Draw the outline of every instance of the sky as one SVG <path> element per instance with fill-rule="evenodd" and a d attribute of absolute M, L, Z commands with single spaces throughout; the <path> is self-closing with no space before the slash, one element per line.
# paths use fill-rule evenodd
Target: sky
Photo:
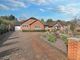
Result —
<path fill-rule="evenodd" d="M 35 17 L 39 19 L 43 19 L 41 18 L 45 19 L 45 20 L 50 18 L 55 20 L 59 19 L 64 20 L 70 20 L 75 17 L 78 16 L 80 16 L 80 0 L 0 0 L 0 16 L 11 15 L 11 14 L 15 16 L 20 20 L 26 19 L 31 17 Z"/>

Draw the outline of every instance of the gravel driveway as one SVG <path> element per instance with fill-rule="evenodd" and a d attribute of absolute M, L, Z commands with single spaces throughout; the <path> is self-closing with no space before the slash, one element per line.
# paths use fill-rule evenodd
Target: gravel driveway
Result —
<path fill-rule="evenodd" d="M 0 45 L 0 60 L 67 60 L 67 55 L 66 55 L 53 47 L 52 47 L 41 39 L 40 36 L 40 35 L 44 33 L 38 32 L 14 32 L 9 36 L 7 38 L 7 36 L 2 40 L 5 40 L 5 42 Z"/>

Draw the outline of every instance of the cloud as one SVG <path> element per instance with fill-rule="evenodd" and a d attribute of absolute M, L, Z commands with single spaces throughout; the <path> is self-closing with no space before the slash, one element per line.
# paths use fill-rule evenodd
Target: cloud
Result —
<path fill-rule="evenodd" d="M 15 10 L 19 8 L 24 8 L 28 6 L 23 2 L 25 1 L 15 0 L 6 0 L 8 1 L 4 0 L 1 0 L 0 5 L 0 9 L 5 10 L 10 10 L 8 9 L 13 10 Z M 1 4 L 1 2 L 2 2 L 2 3 Z M 3 2 L 4 2 L 4 3 L 3 4 Z"/>
<path fill-rule="evenodd" d="M 68 4 L 70 3 L 66 4 L 60 5 L 62 4 L 60 4 L 56 6 L 53 5 L 49 7 L 50 6 L 46 7 L 45 6 L 45 10 L 48 12 L 52 12 L 60 14 L 72 16 L 76 16 L 80 14 L 80 6 L 79 8 L 80 4 L 80 3 L 74 3 Z"/>
<path fill-rule="evenodd" d="M 64 5 L 60 5 L 58 8 L 58 12 L 71 15 L 75 16 L 76 15 L 79 13 L 80 13 L 80 8 L 75 5 L 77 4 L 69 4 L 65 6 Z"/>
<path fill-rule="evenodd" d="M 53 0 L 30 0 L 31 3 L 34 3 L 40 5 L 44 5 L 49 4 L 53 2 Z"/>
<path fill-rule="evenodd" d="M 26 4 L 23 2 L 16 0 L 7 0 L 14 5 L 11 6 L 18 7 L 26 7 Z"/>
<path fill-rule="evenodd" d="M 8 10 L 10 8 L 8 6 L 1 4 L 0 5 L 0 9 L 4 10 Z"/>
<path fill-rule="evenodd" d="M 45 10 L 41 8 L 40 10 L 41 12 L 45 12 Z"/>
<path fill-rule="evenodd" d="M 23 20 L 27 19 L 27 15 L 28 16 L 26 13 L 22 13 L 19 18 L 18 20 Z"/>

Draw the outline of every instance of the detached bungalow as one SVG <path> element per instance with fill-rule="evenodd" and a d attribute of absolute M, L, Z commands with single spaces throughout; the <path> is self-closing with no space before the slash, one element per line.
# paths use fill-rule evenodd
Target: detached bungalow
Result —
<path fill-rule="evenodd" d="M 41 23 L 40 20 L 39 20 L 35 18 L 32 17 L 28 19 L 21 24 L 21 29 L 24 30 L 44 30 L 45 28 L 44 29 L 44 24 Z"/>
<path fill-rule="evenodd" d="M 60 21 L 55 21 L 51 22 L 47 22 L 45 25 L 45 29 L 48 30 L 52 31 L 55 30 L 64 31 L 66 28 L 66 24 L 64 22 Z"/>

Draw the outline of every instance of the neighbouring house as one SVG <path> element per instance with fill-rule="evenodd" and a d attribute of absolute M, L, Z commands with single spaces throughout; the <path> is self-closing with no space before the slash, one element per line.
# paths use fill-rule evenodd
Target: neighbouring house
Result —
<path fill-rule="evenodd" d="M 20 25 L 16 25 L 15 27 L 15 31 L 20 31 L 21 29 Z"/>
<path fill-rule="evenodd" d="M 47 22 L 43 25 L 45 25 L 45 30 L 52 30 L 52 26 L 53 27 L 55 22 Z"/>
<path fill-rule="evenodd" d="M 75 29 L 75 34 L 80 34 L 80 25 L 78 25 Z"/>
<path fill-rule="evenodd" d="M 79 22 L 78 20 L 75 28 L 75 32 L 76 34 L 80 34 L 80 19 Z"/>
<path fill-rule="evenodd" d="M 65 23 L 60 21 L 52 21 L 54 22 L 49 22 L 45 23 L 45 29 L 48 30 L 53 31 L 54 30 L 58 30 L 62 31 L 66 30 L 67 27 Z"/>
<path fill-rule="evenodd" d="M 18 21 L 17 21 L 15 25 L 15 31 L 20 31 L 21 30 L 20 23 L 22 22 Z"/>
<path fill-rule="evenodd" d="M 65 27 L 65 24 L 61 22 L 57 21 L 52 28 L 53 29 L 59 30 L 63 31 Z"/>
<path fill-rule="evenodd" d="M 28 19 L 21 24 L 21 29 L 24 30 L 44 30 L 45 28 L 43 23 L 41 23 L 41 21 L 33 17 L 32 17 Z"/>

